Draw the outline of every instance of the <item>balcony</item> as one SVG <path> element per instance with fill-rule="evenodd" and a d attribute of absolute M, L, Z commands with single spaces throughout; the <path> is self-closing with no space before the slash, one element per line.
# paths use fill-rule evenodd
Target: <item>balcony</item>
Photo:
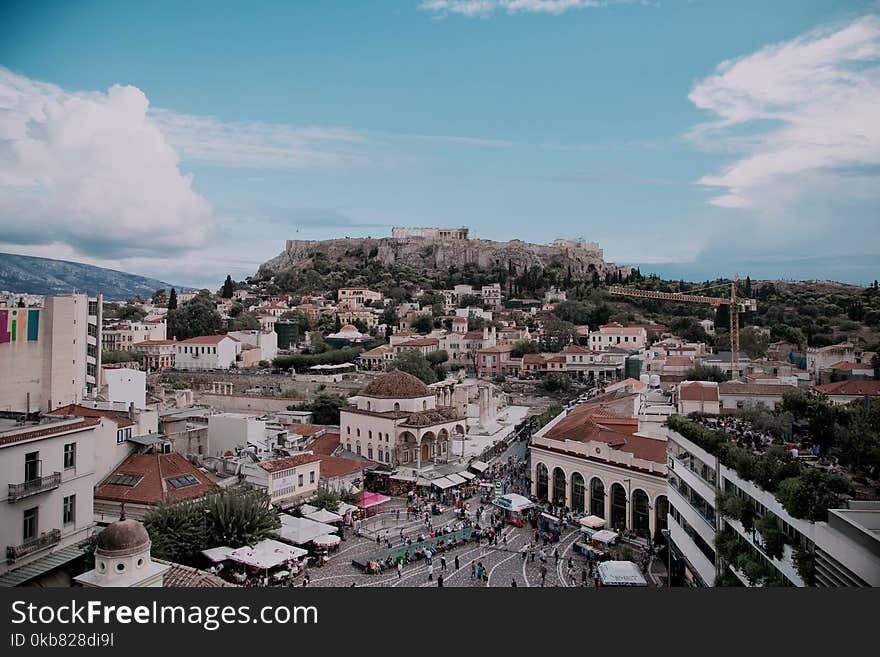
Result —
<path fill-rule="evenodd" d="M 8 502 L 15 502 L 21 499 L 56 488 L 61 484 L 61 472 L 56 472 L 50 475 L 42 477 L 38 477 L 18 484 L 9 484 L 8 493 Z"/>
<path fill-rule="evenodd" d="M 12 562 L 31 554 L 50 547 L 59 543 L 61 539 L 61 529 L 53 529 L 38 536 L 17 546 L 7 546 L 7 561 Z"/>

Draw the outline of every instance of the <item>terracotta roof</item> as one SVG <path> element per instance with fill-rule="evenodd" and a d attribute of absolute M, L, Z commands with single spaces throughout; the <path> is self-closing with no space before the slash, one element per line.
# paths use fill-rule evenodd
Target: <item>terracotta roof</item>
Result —
<path fill-rule="evenodd" d="M 345 458 L 330 456 L 321 456 L 321 478 L 331 479 L 363 470 L 367 464 L 363 461 Z"/>
<path fill-rule="evenodd" d="M 370 350 L 363 352 L 358 356 L 361 358 L 378 357 L 390 352 L 394 349 L 389 345 L 381 345 Z"/>
<path fill-rule="evenodd" d="M 467 323 L 467 318 L 457 316 L 452 319 L 453 323 Z"/>
<path fill-rule="evenodd" d="M 547 361 L 546 357 L 541 354 L 523 354 L 523 364 L 537 364 L 544 365 Z"/>
<path fill-rule="evenodd" d="M 513 347 L 510 345 L 498 345 L 478 350 L 480 354 L 481 353 L 508 353 L 512 351 Z"/>
<path fill-rule="evenodd" d="M 823 385 L 815 386 L 814 389 L 818 392 L 827 395 L 880 396 L 880 381 L 867 381 L 847 380 Z"/>
<path fill-rule="evenodd" d="M 106 410 L 90 408 L 74 404 L 71 404 L 66 406 L 60 407 L 51 412 L 52 415 L 59 415 L 83 417 L 94 418 L 105 417 L 113 420 L 117 423 L 118 427 L 126 427 L 133 426 L 134 422 L 128 418 L 126 413 L 118 411 Z"/>
<path fill-rule="evenodd" d="M 396 344 L 396 348 L 417 347 L 439 345 L 439 341 L 435 338 L 420 338 L 418 339 L 413 339 L 403 342 Z"/>
<path fill-rule="evenodd" d="M 228 582 L 217 575 L 185 565 L 156 558 L 151 558 L 154 562 L 170 566 L 163 575 L 162 588 L 205 588 L 238 587 L 238 585 Z"/>
<path fill-rule="evenodd" d="M 325 434 L 311 441 L 307 446 L 309 450 L 319 455 L 330 456 L 340 445 L 340 433 L 325 433 Z"/>
<path fill-rule="evenodd" d="M 212 335 L 208 336 L 200 336 L 192 338 L 179 342 L 179 344 L 217 344 L 225 338 L 227 338 L 235 342 L 240 342 L 236 338 L 226 335 Z"/>
<path fill-rule="evenodd" d="M 469 331 L 464 334 L 465 339 L 474 340 L 478 339 L 482 339 L 484 334 L 481 330 L 476 330 L 474 331 Z"/>
<path fill-rule="evenodd" d="M 391 398 L 414 398 L 431 396 L 431 392 L 421 380 L 411 374 L 398 370 L 393 370 L 380 376 L 370 383 L 360 394 L 370 397 Z"/>
<path fill-rule="evenodd" d="M 795 386 L 784 384 L 741 383 L 739 382 L 724 382 L 719 384 L 719 389 L 721 394 L 740 394 L 755 395 L 776 396 L 797 390 Z"/>
<path fill-rule="evenodd" d="M 133 347 L 144 346 L 172 345 L 178 344 L 173 340 L 145 340 L 133 344 Z"/>
<path fill-rule="evenodd" d="M 258 466 L 269 473 L 292 468 L 321 460 L 325 457 L 315 454 L 298 454 L 298 455 L 286 457 L 260 462 Z"/>
<path fill-rule="evenodd" d="M 600 334 L 608 332 L 628 334 L 639 334 L 647 329 L 640 326 L 632 326 L 630 327 L 624 326 L 618 323 L 610 323 L 599 327 Z"/>
<path fill-rule="evenodd" d="M 679 398 L 683 401 L 719 401 L 719 385 L 711 382 L 690 382 L 679 385 Z"/>
<path fill-rule="evenodd" d="M 563 349 L 563 353 L 594 353 L 593 350 L 577 345 L 573 344 L 569 344 Z"/>
<path fill-rule="evenodd" d="M 865 370 L 869 370 L 873 371 L 873 366 L 869 363 L 858 363 L 844 362 L 842 361 L 831 365 L 831 369 L 836 369 L 842 371 Z"/>
<path fill-rule="evenodd" d="M 209 478 L 180 454 L 172 452 L 165 454 L 160 453 L 138 454 L 129 457 L 100 485 L 95 490 L 94 499 L 150 505 L 163 501 L 173 501 L 198 498 L 216 486 Z M 106 483 L 115 475 L 128 475 L 141 478 L 133 486 Z M 176 488 L 168 481 L 188 475 L 196 479 L 197 484 Z"/>
<path fill-rule="evenodd" d="M 40 438 L 93 427 L 100 423 L 100 418 L 86 418 L 79 422 L 75 422 L 67 424 L 57 423 L 47 426 L 43 425 L 30 431 L 25 431 L 18 433 L 4 435 L 0 434 L 0 446 L 37 438 Z"/>
<path fill-rule="evenodd" d="M 667 356 L 665 364 L 667 366 L 691 366 L 694 362 L 693 358 L 686 356 Z"/>
<path fill-rule="evenodd" d="M 327 429 L 326 425 L 307 424 L 297 423 L 286 424 L 288 431 L 304 437 L 310 437 Z"/>

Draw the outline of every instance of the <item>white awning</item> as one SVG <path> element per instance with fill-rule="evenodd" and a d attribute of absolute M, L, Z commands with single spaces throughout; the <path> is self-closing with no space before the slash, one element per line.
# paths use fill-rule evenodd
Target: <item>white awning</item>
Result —
<path fill-rule="evenodd" d="M 202 551 L 202 554 L 214 563 L 218 563 L 227 559 L 229 554 L 233 549 L 227 546 L 223 546 L 207 549 Z"/>
<path fill-rule="evenodd" d="M 228 558 L 240 563 L 262 569 L 270 569 L 307 555 L 307 550 L 288 545 L 271 539 L 267 539 L 252 546 L 245 546 L 233 550 L 228 553 Z"/>
<path fill-rule="evenodd" d="M 492 503 L 501 508 L 514 512 L 519 512 L 535 506 L 529 499 L 519 494 L 511 493 L 512 494 L 503 495 L 495 498 Z"/>
<path fill-rule="evenodd" d="M 276 535 L 282 539 L 296 545 L 302 545 L 310 542 L 320 535 L 335 533 L 337 529 L 336 527 L 305 518 L 294 517 L 287 514 L 279 514 L 281 522 L 281 527 L 276 530 Z"/>
<path fill-rule="evenodd" d="M 446 478 L 453 482 L 454 485 L 460 485 L 466 483 L 466 479 L 462 477 L 455 473 L 446 476 Z"/>
<path fill-rule="evenodd" d="M 487 463 L 478 460 L 471 463 L 469 467 L 481 473 L 485 471 L 489 467 Z"/>
<path fill-rule="evenodd" d="M 476 476 L 475 474 L 466 470 L 458 473 L 457 474 L 467 480 L 471 480 L 475 478 Z"/>
<path fill-rule="evenodd" d="M 608 561 L 600 563 L 598 567 L 600 579 L 604 586 L 647 586 L 647 582 L 636 565 L 630 561 Z"/>
<path fill-rule="evenodd" d="M 339 536 L 328 534 L 317 537 L 312 541 L 314 545 L 321 547 L 327 547 L 339 544 L 341 540 Z"/>
<path fill-rule="evenodd" d="M 455 483 L 451 481 L 446 477 L 442 477 L 431 480 L 431 484 L 445 490 L 446 489 L 455 486 Z"/>
<path fill-rule="evenodd" d="M 342 516 L 324 509 L 319 509 L 320 510 L 304 515 L 305 518 L 321 523 L 329 524 L 339 522 L 343 520 Z"/>
<path fill-rule="evenodd" d="M 313 506 L 309 504 L 303 504 L 300 508 L 301 513 L 305 516 L 309 514 L 313 513 L 319 510 L 318 507 Z"/>
<path fill-rule="evenodd" d="M 610 530 L 602 530 L 593 534 L 590 538 L 593 540 L 601 542 L 606 544 L 610 544 L 617 540 L 618 535 L 617 532 Z"/>
<path fill-rule="evenodd" d="M 593 515 L 589 515 L 584 517 L 579 520 L 579 524 L 583 527 L 596 530 L 600 529 L 605 526 L 606 522 L 603 518 Z"/>

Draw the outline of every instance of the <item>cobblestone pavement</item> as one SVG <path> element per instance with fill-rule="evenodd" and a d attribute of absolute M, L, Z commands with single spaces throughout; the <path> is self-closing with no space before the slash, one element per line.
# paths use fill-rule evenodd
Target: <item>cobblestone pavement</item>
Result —
<path fill-rule="evenodd" d="M 422 560 L 405 566 L 399 578 L 396 569 L 377 575 L 365 575 L 351 563 L 354 557 L 368 555 L 384 548 L 369 538 L 355 536 L 347 530 L 345 541 L 341 543 L 339 551 L 331 555 L 331 562 L 322 568 L 310 568 L 310 586 L 333 587 L 406 587 L 424 587 L 437 586 L 437 579 L 442 573 L 445 587 L 510 587 L 515 579 L 517 587 L 541 587 L 540 557 L 522 559 L 522 552 L 532 539 L 534 530 L 528 526 L 521 528 L 507 526 L 499 537 L 497 545 L 489 546 L 485 539 L 479 545 L 473 541 L 446 553 L 447 570 L 443 572 L 439 555 L 433 559 L 433 580 L 428 580 L 428 567 Z M 581 586 L 581 569 L 587 563 L 584 557 L 571 551 L 579 532 L 575 529 L 564 534 L 559 542 L 545 547 L 547 572 L 544 587 Z M 418 519 L 407 521 L 402 511 L 401 523 L 407 536 L 413 538 L 425 528 L 423 522 Z M 488 573 L 488 584 L 476 581 L 471 575 L 471 561 L 482 562 Z M 433 518 L 435 529 L 454 520 L 451 511 Z M 399 542 L 399 526 L 388 530 L 392 541 Z M 568 575 L 568 560 L 571 556 L 575 577 L 573 582 Z M 303 576 L 298 576 L 292 585 L 301 586 Z M 395 500 L 391 508 L 402 507 L 402 501 Z M 559 550 L 558 564 L 553 555 L 554 548 Z M 459 570 L 454 569 L 455 556 L 459 558 Z"/>

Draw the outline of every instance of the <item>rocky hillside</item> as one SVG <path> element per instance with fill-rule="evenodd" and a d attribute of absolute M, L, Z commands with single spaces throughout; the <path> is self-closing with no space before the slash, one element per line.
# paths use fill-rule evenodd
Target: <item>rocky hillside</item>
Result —
<path fill-rule="evenodd" d="M 68 294 L 74 291 L 91 295 L 101 292 L 107 300 L 125 300 L 137 294 L 148 299 L 155 290 L 163 287 L 169 289 L 173 286 L 158 280 L 118 271 L 75 262 L 12 254 L 0 253 L 0 290 L 22 293 L 44 295 Z M 179 290 L 190 289 L 184 286 L 175 286 Z"/>
<path fill-rule="evenodd" d="M 602 276 L 609 272 L 616 273 L 619 268 L 603 260 L 601 249 L 594 247 L 569 244 L 540 245 L 518 241 L 500 242 L 479 239 L 459 240 L 447 240 L 382 238 L 378 239 L 357 238 L 316 241 L 302 240 L 290 240 L 282 253 L 261 266 L 259 274 L 265 276 L 289 270 L 303 270 L 311 267 L 317 254 L 322 254 L 330 262 L 354 262 L 368 258 L 387 265 L 394 264 L 418 268 L 428 274 L 445 271 L 452 267 L 461 269 L 468 265 L 475 265 L 482 271 L 501 268 L 518 274 L 535 267 L 542 270 L 553 268 L 570 273 L 573 280 L 592 278 L 594 270 Z M 622 269 L 625 276 L 629 271 L 627 267 Z"/>

